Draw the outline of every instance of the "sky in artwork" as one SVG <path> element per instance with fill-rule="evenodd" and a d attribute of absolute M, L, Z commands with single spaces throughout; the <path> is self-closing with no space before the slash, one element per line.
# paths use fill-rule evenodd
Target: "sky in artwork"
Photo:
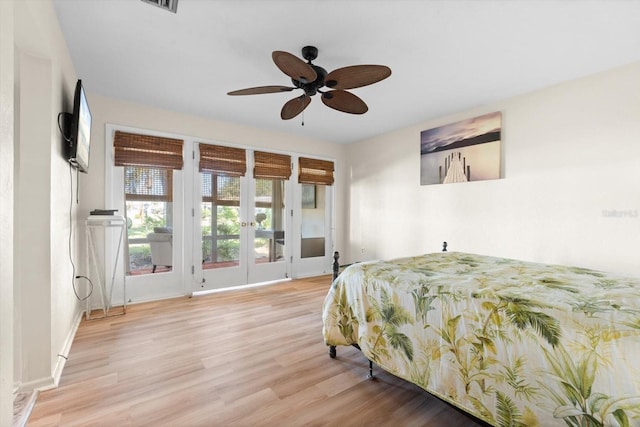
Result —
<path fill-rule="evenodd" d="M 436 149 L 461 140 L 491 132 L 500 130 L 501 126 L 501 111 L 491 113 L 450 124 L 427 130 L 421 132 L 421 153 L 429 153 Z"/>

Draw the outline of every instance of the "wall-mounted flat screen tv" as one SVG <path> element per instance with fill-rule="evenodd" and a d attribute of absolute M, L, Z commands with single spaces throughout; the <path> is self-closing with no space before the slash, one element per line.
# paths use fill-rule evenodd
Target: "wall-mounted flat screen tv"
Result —
<path fill-rule="evenodd" d="M 78 80 L 75 88 L 73 110 L 70 121 L 69 132 L 67 136 L 67 150 L 66 155 L 69 162 L 81 172 L 87 173 L 89 168 L 90 148 L 91 128 L 92 116 L 82 84 L 81 80 Z"/>

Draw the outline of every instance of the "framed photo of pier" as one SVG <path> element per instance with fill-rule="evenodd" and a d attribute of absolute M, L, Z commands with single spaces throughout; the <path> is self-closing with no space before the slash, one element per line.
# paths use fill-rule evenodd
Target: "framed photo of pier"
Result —
<path fill-rule="evenodd" d="M 484 115 L 426 130 L 421 132 L 420 145 L 421 185 L 425 185 L 501 179 L 501 112 L 493 112 Z"/>

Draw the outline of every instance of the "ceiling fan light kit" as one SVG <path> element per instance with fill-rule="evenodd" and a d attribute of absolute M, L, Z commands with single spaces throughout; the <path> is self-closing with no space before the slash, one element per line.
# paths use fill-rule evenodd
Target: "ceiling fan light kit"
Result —
<path fill-rule="evenodd" d="M 228 92 L 228 95 L 248 95 L 285 92 L 302 89 L 305 93 L 285 103 L 281 111 L 281 118 L 286 121 L 299 115 L 310 103 L 313 96 L 320 92 L 322 101 L 326 106 L 339 111 L 352 114 L 363 114 L 369 110 L 366 103 L 357 96 L 347 91 L 347 89 L 352 89 L 376 83 L 390 76 L 391 72 L 390 67 L 379 65 L 361 65 L 349 66 L 337 69 L 329 73 L 323 68 L 311 63 L 317 58 L 318 50 L 315 46 L 305 46 L 302 50 L 302 56 L 307 62 L 287 52 L 275 50 L 272 54 L 272 58 L 277 67 L 285 74 L 291 78 L 293 86 L 261 86 Z M 325 87 L 330 90 L 320 90 Z"/>

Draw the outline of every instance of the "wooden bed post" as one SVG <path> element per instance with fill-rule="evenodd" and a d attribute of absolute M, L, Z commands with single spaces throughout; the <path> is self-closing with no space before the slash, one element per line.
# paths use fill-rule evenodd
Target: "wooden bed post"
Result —
<path fill-rule="evenodd" d="M 335 251 L 333 256 L 334 260 L 333 265 L 333 270 L 332 281 L 336 280 L 339 274 L 339 252 Z M 332 358 L 336 358 L 336 346 L 330 346 L 329 351 L 329 356 Z"/>

